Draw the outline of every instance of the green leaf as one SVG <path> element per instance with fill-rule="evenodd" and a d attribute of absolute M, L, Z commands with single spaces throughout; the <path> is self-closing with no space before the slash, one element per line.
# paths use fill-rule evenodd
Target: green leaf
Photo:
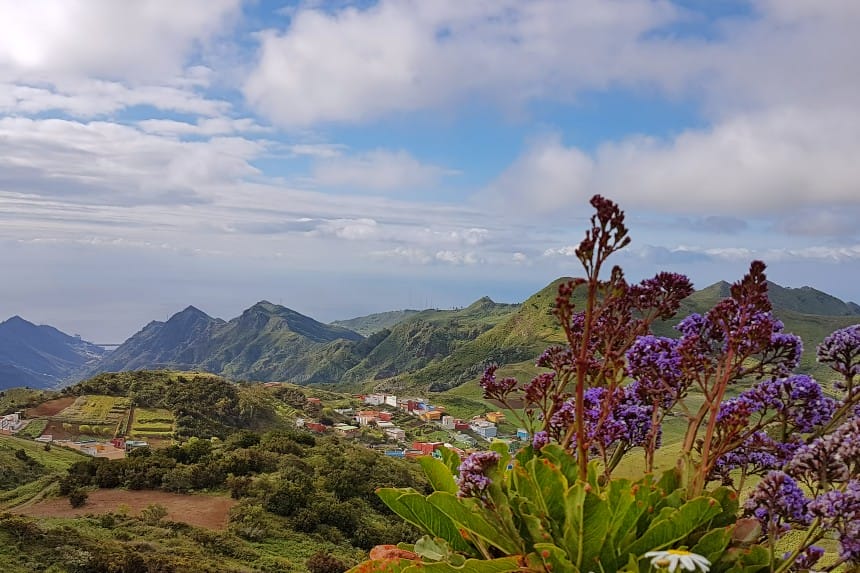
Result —
<path fill-rule="evenodd" d="M 420 563 L 410 562 L 412 565 L 403 570 L 403 573 L 421 573 L 425 572 L 440 573 L 509 573 L 519 571 L 519 559 L 514 556 L 487 560 L 469 559 L 459 566 L 447 562 L 425 563 Z"/>
<path fill-rule="evenodd" d="M 543 564 L 546 570 L 555 573 L 579 573 L 579 569 L 569 560 L 566 552 L 562 549 L 553 544 L 535 544 L 535 553 Z"/>
<path fill-rule="evenodd" d="M 455 480 L 448 467 L 444 462 L 429 456 L 421 456 L 418 460 L 431 485 L 435 491 L 445 491 L 451 493 L 456 493 L 458 489 Z"/>
<path fill-rule="evenodd" d="M 568 489 L 565 496 L 565 516 L 563 532 L 564 545 L 570 558 L 574 562 L 579 563 L 582 556 L 584 531 L 586 526 L 584 513 L 586 493 L 584 482 L 577 482 Z"/>
<path fill-rule="evenodd" d="M 453 451 L 443 446 L 437 450 L 440 454 L 444 463 L 449 469 L 451 474 L 455 476 L 459 476 L 459 468 L 461 461 L 458 455 Z"/>
<path fill-rule="evenodd" d="M 762 546 L 756 545 L 746 549 L 735 551 L 730 550 L 725 557 L 730 561 L 734 561 L 733 565 L 727 569 L 725 569 L 726 573 L 759 573 L 770 570 L 770 552 Z"/>
<path fill-rule="evenodd" d="M 720 487 L 708 494 L 718 501 L 722 508 L 722 512 L 713 519 L 712 526 L 717 527 L 729 526 L 736 522 L 739 506 L 739 497 L 737 493 L 729 488 L 725 487 Z"/>
<path fill-rule="evenodd" d="M 697 543 L 689 550 L 705 557 L 712 563 L 718 562 L 732 538 L 732 532 L 730 527 L 720 528 L 711 530 L 701 537 Z"/>
<path fill-rule="evenodd" d="M 510 505 L 516 516 L 519 523 L 520 535 L 526 542 L 526 548 L 530 550 L 537 543 L 547 543 L 553 541 L 550 524 L 548 523 L 546 514 L 541 515 L 531 500 L 517 495 L 513 495 L 510 500 Z"/>
<path fill-rule="evenodd" d="M 535 458 L 529 462 L 529 469 L 534 481 L 538 486 L 538 492 L 542 501 L 542 506 L 546 508 L 548 514 L 553 524 L 563 524 L 565 519 L 565 495 L 569 486 L 568 480 L 557 465 L 547 459 Z"/>
<path fill-rule="evenodd" d="M 382 488 L 376 492 L 381 500 L 395 513 L 424 532 L 436 537 L 443 539 L 456 550 L 476 555 L 476 549 L 463 539 L 457 527 L 451 519 L 420 494 L 414 491 L 391 488 Z"/>
<path fill-rule="evenodd" d="M 496 523 L 491 513 L 480 507 L 478 501 L 473 499 L 461 499 L 447 492 L 435 492 L 428 497 L 427 501 L 449 517 L 452 522 L 459 528 L 465 529 L 468 533 L 480 539 L 485 543 L 496 547 L 508 555 L 517 555 L 522 553 L 523 541 L 518 537 L 512 540 L 511 533 L 500 530 L 500 524 Z"/>
<path fill-rule="evenodd" d="M 498 463 L 498 468 L 503 472 L 506 470 L 511 460 L 509 445 L 501 441 L 495 440 L 490 444 L 490 449 L 500 455 L 500 459 Z"/>
<path fill-rule="evenodd" d="M 663 549 L 677 544 L 685 539 L 700 526 L 708 522 L 722 510 L 718 502 L 712 498 L 702 496 L 689 501 L 679 508 L 667 511 L 666 516 L 655 519 L 641 536 L 626 548 L 622 548 L 623 552 L 641 555 L 648 551 Z"/>
<path fill-rule="evenodd" d="M 568 452 L 558 444 L 552 443 L 544 446 L 540 452 L 541 456 L 551 460 L 558 466 L 567 479 L 569 483 L 575 483 L 578 479 L 578 468 L 575 458 L 568 453 Z"/>
<path fill-rule="evenodd" d="M 450 549 L 445 541 L 437 538 L 436 539 L 425 535 L 420 538 L 415 544 L 413 551 L 426 560 L 435 561 L 440 561 L 447 560 L 451 553 Z"/>

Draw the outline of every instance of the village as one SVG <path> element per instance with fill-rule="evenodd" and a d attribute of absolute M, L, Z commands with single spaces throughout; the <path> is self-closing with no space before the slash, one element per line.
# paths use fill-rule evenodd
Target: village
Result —
<path fill-rule="evenodd" d="M 493 441 L 503 441 L 513 451 L 529 438 L 528 431 L 520 428 L 514 433 L 501 411 L 489 412 L 464 420 L 448 414 L 445 407 L 417 397 L 403 398 L 392 394 L 372 393 L 353 396 L 350 400 L 328 405 L 319 398 L 307 397 L 308 409 L 300 412 L 294 421 L 296 427 L 318 434 L 329 434 L 351 440 L 392 457 L 409 459 L 424 455 L 439 456 L 438 449 L 443 446 L 464 457 L 470 452 L 482 449 Z M 133 449 L 165 445 L 169 440 L 172 423 L 167 412 L 132 407 L 121 399 L 102 396 L 83 396 L 50 401 L 33 410 L 16 412 L 0 417 L 0 435 L 16 434 L 42 443 L 64 447 L 90 456 L 111 459 L 120 459 Z M 92 420 L 95 409 L 101 409 L 102 420 Z M 265 383 L 265 387 L 271 389 L 279 387 L 281 383 Z M 112 434 L 104 439 L 98 435 Z M 500 432 L 500 425 L 508 431 Z"/>
<path fill-rule="evenodd" d="M 497 411 L 475 416 L 468 420 L 459 419 L 447 414 L 444 406 L 435 405 L 422 398 L 400 398 L 396 395 L 379 393 L 355 396 L 360 404 L 369 409 L 340 408 L 333 410 L 337 414 L 348 419 L 353 423 L 340 422 L 327 425 L 319 421 L 302 418 L 296 419 L 296 426 L 320 434 L 329 432 L 345 438 L 359 438 L 365 428 L 373 428 L 385 435 L 385 443 L 371 445 L 391 457 L 411 459 L 423 455 L 438 455 L 437 450 L 443 446 L 455 452 L 462 458 L 472 451 L 483 449 L 480 445 L 500 441 L 505 442 L 513 452 L 530 436 L 526 429 L 519 428 L 514 435 L 501 435 L 498 426 L 506 421 L 504 413 Z M 435 430 L 434 435 L 444 434 L 447 439 L 425 440 L 414 438 L 413 431 L 400 427 L 396 422 L 396 418 L 404 419 L 404 414 L 422 423 L 422 429 L 431 424 Z"/>

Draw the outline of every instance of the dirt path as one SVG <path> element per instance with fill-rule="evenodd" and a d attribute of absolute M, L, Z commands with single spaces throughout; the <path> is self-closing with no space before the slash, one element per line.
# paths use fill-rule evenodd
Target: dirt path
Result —
<path fill-rule="evenodd" d="M 15 513 L 35 517 L 76 517 L 88 514 L 100 514 L 117 511 L 120 506 L 126 506 L 132 515 L 136 515 L 150 504 L 159 504 L 167 508 L 168 512 L 166 519 L 200 527 L 217 530 L 225 530 L 228 522 L 229 510 L 237 502 L 227 497 L 215 496 L 177 494 L 159 491 L 137 491 L 117 489 L 100 489 L 89 493 L 87 503 L 79 508 L 71 508 L 67 497 L 63 497 L 27 502 L 9 511 Z"/>
<path fill-rule="evenodd" d="M 53 488 L 55 486 L 56 482 L 61 476 L 57 475 L 43 488 L 31 497 L 16 505 L 4 508 L 4 511 L 16 513 L 22 513 L 26 508 L 31 506 L 43 499 Z"/>
<path fill-rule="evenodd" d="M 69 396 L 47 401 L 33 408 L 27 409 L 25 414 L 29 417 L 47 417 L 56 415 L 75 401 L 76 397 L 72 396 Z"/>

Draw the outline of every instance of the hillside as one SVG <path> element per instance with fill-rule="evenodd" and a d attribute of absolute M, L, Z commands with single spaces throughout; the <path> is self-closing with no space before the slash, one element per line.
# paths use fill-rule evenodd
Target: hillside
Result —
<path fill-rule="evenodd" d="M 443 360 L 395 380 L 384 380 L 377 383 L 376 387 L 429 387 L 433 391 L 443 391 L 477 379 L 488 364 L 494 362 L 506 367 L 499 374 L 528 377 L 538 373 L 532 362 L 546 347 L 563 341 L 563 335 L 552 314 L 552 310 L 559 283 L 569 279 L 561 277 L 531 297 L 511 316 L 469 343 L 464 344 Z M 784 322 L 786 331 L 797 334 L 804 342 L 804 351 L 799 371 L 815 375 L 829 377 L 829 369 L 820 367 L 815 360 L 816 346 L 829 334 L 835 330 L 860 322 L 860 315 L 852 312 L 857 305 L 845 302 L 809 287 L 790 289 L 769 282 L 774 314 Z M 695 292 L 684 300 L 676 317 L 668 321 L 654 324 L 653 329 L 658 335 L 674 337 L 678 335 L 674 327 L 682 318 L 692 313 L 705 313 L 729 293 L 729 282 L 719 282 Z M 466 392 L 463 396 L 472 396 L 472 392 Z M 811 312 L 798 312 L 807 308 Z"/>
<path fill-rule="evenodd" d="M 520 306 L 496 303 L 487 297 L 483 297 L 467 307 L 459 310 L 427 310 L 416 314 L 392 327 L 376 334 L 378 342 L 361 362 L 347 371 L 341 379 L 343 383 L 359 384 L 366 381 L 390 378 L 416 371 L 447 358 L 506 319 Z"/>
<path fill-rule="evenodd" d="M 239 379 L 264 380 L 307 380 L 309 368 L 300 365 L 307 363 L 307 355 L 324 354 L 324 348 L 331 343 L 341 341 L 360 341 L 361 335 L 344 328 L 321 323 L 285 307 L 262 300 L 228 322 L 214 318 L 191 306 L 171 317 L 165 322 L 151 322 L 89 371 L 90 375 L 102 372 L 166 368 L 184 370 L 203 370 Z"/>
<path fill-rule="evenodd" d="M 401 322 L 421 312 L 417 310 L 412 310 L 406 309 L 372 314 L 345 320 L 332 321 L 332 325 L 346 328 L 365 336 L 369 336 L 385 329 L 389 329 Z"/>
<path fill-rule="evenodd" d="M 73 336 L 68 335 L 51 326 L 36 325 L 18 316 L 14 316 L 0 324 L 0 389 L 25 386 L 40 388 L 56 387 L 66 381 L 76 373 L 99 359 L 106 352 L 102 348 Z"/>

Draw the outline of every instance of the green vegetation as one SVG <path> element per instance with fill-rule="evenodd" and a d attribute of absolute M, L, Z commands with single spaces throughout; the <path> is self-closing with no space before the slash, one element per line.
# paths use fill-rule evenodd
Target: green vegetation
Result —
<path fill-rule="evenodd" d="M 60 420 L 74 424 L 96 425 L 105 424 L 117 424 L 128 408 L 131 402 L 126 398 L 104 395 L 91 395 L 80 395 L 73 404 L 64 409 L 55 417 Z"/>
<path fill-rule="evenodd" d="M 42 477 L 64 471 L 73 464 L 84 458 L 80 454 L 57 447 L 51 447 L 47 452 L 43 444 L 11 436 L 0 436 L 0 490 L 12 490 L 20 486 Z M 3 502 L 0 497 L 0 506 Z"/>
<path fill-rule="evenodd" d="M 35 439 L 43 433 L 48 424 L 48 420 L 42 419 L 35 419 L 29 421 L 24 429 L 21 430 L 16 434 L 20 437 Z"/>
<path fill-rule="evenodd" d="M 17 411 L 22 411 L 36 406 L 57 396 L 57 393 L 49 390 L 36 390 L 28 388 L 9 388 L 11 389 L 0 390 L 0 415 Z"/>
<path fill-rule="evenodd" d="M 335 321 L 330 324 L 349 329 L 364 336 L 370 336 L 385 329 L 390 329 L 398 324 L 422 311 L 417 310 L 399 310 L 373 314 L 346 320 Z"/>
<path fill-rule="evenodd" d="M 173 432 L 174 416 L 169 410 L 162 408 L 141 408 L 134 408 L 133 418 L 133 422 L 128 434 L 133 437 L 153 437 L 160 438 L 169 436 Z"/>

